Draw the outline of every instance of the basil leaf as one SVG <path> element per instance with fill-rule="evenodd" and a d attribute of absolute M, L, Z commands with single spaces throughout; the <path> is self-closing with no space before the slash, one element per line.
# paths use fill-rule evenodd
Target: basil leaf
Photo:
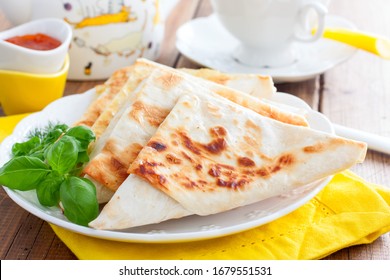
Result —
<path fill-rule="evenodd" d="M 78 156 L 78 149 L 77 144 L 73 138 L 65 135 L 56 142 L 49 147 L 46 153 L 46 159 L 48 163 L 52 168 L 52 169 L 56 171 L 62 175 L 70 171 L 74 167 L 77 162 Z"/>
<path fill-rule="evenodd" d="M 52 172 L 41 182 L 40 182 L 36 190 L 37 196 L 39 201 L 41 205 L 46 206 L 53 206 L 58 205 L 58 204 L 60 200 L 60 188 L 61 184 L 64 180 L 65 179 L 56 172 Z"/>
<path fill-rule="evenodd" d="M 45 158 L 44 157 L 44 151 L 42 150 L 38 150 L 40 151 L 36 151 L 29 154 L 29 156 L 38 158 L 42 160 L 43 162 Z"/>
<path fill-rule="evenodd" d="M 48 127 L 45 136 L 43 140 L 44 143 L 46 144 L 50 143 L 49 144 L 57 140 L 61 135 L 65 133 L 68 128 L 68 126 L 64 124 L 58 124 L 53 127 L 54 126 L 50 125 Z"/>
<path fill-rule="evenodd" d="M 95 136 L 92 130 L 87 127 L 83 126 L 77 126 L 69 129 L 66 133 L 66 135 L 71 136 L 78 140 L 79 147 L 79 151 L 86 151 L 88 147 L 89 144 L 94 140 L 95 140 Z"/>
<path fill-rule="evenodd" d="M 93 183 L 87 179 L 73 176 L 69 176 L 61 185 L 60 190 L 60 199 L 62 204 L 64 208 L 64 215 L 71 221 L 77 224 L 87 226 L 89 225 L 87 224 L 98 216 L 99 210 L 96 194 L 96 189 Z"/>
<path fill-rule="evenodd" d="M 31 151 L 32 150 L 38 147 L 40 144 L 41 143 L 39 137 L 35 136 L 36 137 L 33 137 L 27 141 L 18 143 L 15 143 L 12 147 L 12 155 L 15 156 L 20 156 L 29 155 Z"/>
<path fill-rule="evenodd" d="M 88 162 L 90 158 L 89 157 L 88 153 L 86 151 L 82 151 L 84 152 L 80 152 L 78 155 L 78 159 L 77 162 L 80 163 L 84 163 Z"/>
<path fill-rule="evenodd" d="M 5 186 L 11 189 L 15 189 L 23 191 L 31 190 L 36 188 L 37 186 L 51 171 L 47 165 L 41 160 L 37 158 L 28 156 L 23 156 L 19 157 L 13 158 L 0 168 L 0 184 Z"/>

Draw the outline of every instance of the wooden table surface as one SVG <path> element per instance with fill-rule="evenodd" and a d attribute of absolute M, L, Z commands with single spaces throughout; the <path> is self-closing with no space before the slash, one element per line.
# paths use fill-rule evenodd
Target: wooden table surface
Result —
<path fill-rule="evenodd" d="M 390 137 L 390 61 L 382 60 L 375 56 L 359 50 L 351 59 L 315 78 L 304 82 L 277 84 L 276 86 L 279 91 L 291 93 L 303 99 L 315 109 L 326 115 L 332 122 L 374 133 Z M 0 193 L 0 259 L 77 259 L 74 255 L 54 233 L 48 224 L 17 206 L 1 188 Z M 382 34 L 390 38 L 390 2 L 386 0 L 338 0 L 330 3 L 329 10 L 331 14 L 341 16 L 356 24 L 360 29 L 370 32 Z M 212 12 L 209 0 L 181 0 L 171 14 L 166 23 L 166 33 L 161 55 L 158 62 L 175 67 L 186 67 L 195 68 L 199 67 L 181 55 L 175 47 L 175 33 L 179 26 L 193 18 L 207 16 Z M 325 258 L 327 259 L 352 259 L 369 260 L 390 259 L 390 233 L 383 235 L 371 244 L 354 246 L 343 249 Z M 364 163 L 351 169 L 368 181 L 390 187 L 390 156 L 370 150 Z M 65 95 L 84 92 L 103 81 L 90 82 L 68 82 L 65 91 Z M 9 28 L 10 24 L 0 11 L 0 31 Z"/>

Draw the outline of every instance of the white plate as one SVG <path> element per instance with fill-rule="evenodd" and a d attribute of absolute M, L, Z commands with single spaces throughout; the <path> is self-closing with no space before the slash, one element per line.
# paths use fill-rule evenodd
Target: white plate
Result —
<path fill-rule="evenodd" d="M 244 231 L 268 223 L 293 211 L 311 199 L 328 183 L 332 177 L 328 177 L 297 189 L 289 193 L 275 197 L 250 205 L 238 208 L 222 213 L 203 217 L 194 215 L 175 220 L 118 231 L 97 230 L 77 225 L 68 221 L 57 207 L 44 207 L 39 204 L 34 191 L 20 192 L 4 188 L 8 195 L 21 207 L 45 221 L 78 233 L 98 238 L 130 242 L 164 243 L 189 241 L 214 238 Z M 42 111 L 28 116 L 17 125 L 12 135 L 6 138 L 0 146 L 0 166 L 10 159 L 10 151 L 13 144 L 22 141 L 29 130 L 36 127 L 44 127 L 50 121 L 59 121 L 70 125 L 78 119 L 95 97 L 94 89 L 82 94 L 74 95 L 62 98 L 52 103 Z M 314 111 L 303 101 L 295 96 L 284 93 L 276 93 L 272 101 L 275 101 L 306 110 L 310 127 L 329 133 L 334 133 L 332 126 L 328 119 L 320 113 Z"/>
<path fill-rule="evenodd" d="M 219 22 L 214 14 L 208 17 L 198 18 L 183 25 L 179 28 L 176 34 L 177 37 L 176 44 L 177 49 L 185 56 L 196 63 L 206 67 L 216 69 L 223 72 L 230 73 L 255 73 L 273 76 L 274 83 L 303 81 L 314 77 L 332 68 L 351 57 L 356 51 L 356 49 L 347 45 L 327 39 L 322 39 L 313 43 L 295 43 L 295 50 L 297 53 L 297 61 L 293 64 L 288 66 L 275 68 L 258 68 L 241 64 L 234 59 L 232 55 L 238 43 L 237 39 L 230 35 Z M 355 29 L 355 25 L 343 18 L 334 16 L 327 16 L 326 21 L 326 26 L 339 27 Z"/>

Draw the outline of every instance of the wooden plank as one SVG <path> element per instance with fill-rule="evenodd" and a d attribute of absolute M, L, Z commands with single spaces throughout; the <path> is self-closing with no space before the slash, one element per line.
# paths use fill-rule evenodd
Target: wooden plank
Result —
<path fill-rule="evenodd" d="M 47 254 L 51 247 L 56 236 L 53 231 L 50 227 L 45 221 L 38 232 L 33 245 L 27 257 L 27 259 L 32 260 L 39 260 L 46 259 Z"/>
<path fill-rule="evenodd" d="M 0 222 L 0 259 L 5 259 L 14 241 L 16 233 L 21 229 L 21 225 L 28 215 L 28 212 L 23 209 L 11 200 L 2 188 L 0 188 L 0 198 L 1 196 L 0 205 L 0 211 L 1 215 Z"/>
<path fill-rule="evenodd" d="M 202 17 L 206 17 L 212 13 L 212 10 L 211 5 L 209 0 L 203 0 L 199 2 L 199 7 L 194 16 L 194 18 Z M 200 67 L 202 67 L 201 66 L 190 60 L 180 54 L 179 58 L 176 65 L 174 65 L 178 68 L 187 68 L 196 69 Z"/>
<path fill-rule="evenodd" d="M 320 81 L 320 76 L 314 78 L 307 81 L 293 83 L 289 83 L 277 84 L 275 85 L 278 91 L 288 93 L 296 96 L 300 98 L 310 105 L 313 110 L 319 110 L 319 97 L 321 92 Z"/>
<path fill-rule="evenodd" d="M 166 22 L 166 26 L 165 35 L 164 41 L 161 47 L 161 53 L 157 61 L 158 62 L 170 66 L 175 66 L 178 58 L 179 53 L 175 46 L 176 36 L 176 32 L 179 27 L 184 23 L 193 18 L 195 14 L 199 4 L 199 0 L 194 0 L 190 1 L 186 0 L 181 0 L 177 5 L 172 11 L 169 17 Z"/>
<path fill-rule="evenodd" d="M 4 259 L 21 260 L 27 259 L 30 252 L 33 246 L 38 233 L 44 221 L 40 219 L 29 213 L 21 224 L 20 228 L 17 232 L 9 251 Z"/>
<path fill-rule="evenodd" d="M 94 87 L 103 83 L 104 83 L 105 80 L 102 80 L 98 81 L 83 81 L 85 82 L 77 81 L 68 81 L 66 84 L 64 92 L 64 96 L 80 93 L 83 93 L 89 90 L 94 88 Z"/>
<path fill-rule="evenodd" d="M 66 245 L 57 237 L 52 229 L 48 223 L 45 223 L 42 229 L 49 237 L 53 236 L 53 238 L 50 243 L 50 247 L 45 246 L 45 250 L 42 250 L 42 253 L 46 253 L 44 259 L 53 260 L 74 260 L 78 259 L 76 257 Z M 46 242 L 42 240 L 42 243 Z"/>

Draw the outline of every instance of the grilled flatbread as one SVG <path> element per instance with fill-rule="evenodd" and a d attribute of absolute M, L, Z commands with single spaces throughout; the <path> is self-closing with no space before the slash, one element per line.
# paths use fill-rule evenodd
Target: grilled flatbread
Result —
<path fill-rule="evenodd" d="M 135 175 L 130 174 L 105 206 L 98 217 L 88 225 L 97 229 L 106 229 L 110 230 L 121 229 L 161 222 L 167 220 L 179 218 L 193 214 L 163 192 L 151 186 L 149 182 Z"/>
<path fill-rule="evenodd" d="M 141 151 L 129 169 L 130 175 L 106 205 L 97 219 L 90 223 L 91 227 L 102 229 L 117 229 L 155 223 L 192 214 L 203 215 L 210 215 L 253 203 L 285 193 L 348 168 L 357 163 L 363 161 L 366 153 L 366 144 L 324 133 L 309 128 L 286 124 L 262 116 L 226 100 L 208 95 L 189 95 L 181 98 L 147 144 Z"/>
<path fill-rule="evenodd" d="M 91 154 L 91 160 L 82 171 L 97 184 L 97 188 L 104 186 L 114 192 L 126 178 L 128 167 L 174 106 L 177 101 L 182 95 L 190 93 L 214 96 L 221 99 L 225 97 L 254 110 L 260 114 L 290 123 L 307 125 L 306 120 L 301 116 L 283 111 L 248 95 L 223 87 L 221 91 L 211 91 L 194 81 L 192 77 L 184 75 L 174 71 L 167 71 L 156 69 L 150 75 L 127 100 L 111 122 L 104 133 L 97 141 Z M 104 202 L 101 197 L 97 197 L 100 202 Z M 218 90 L 222 87 L 218 85 Z"/>
<path fill-rule="evenodd" d="M 95 132 L 96 139 L 99 139 L 106 130 L 117 113 L 125 106 L 129 103 L 129 99 L 136 90 L 139 85 L 150 75 L 153 70 L 148 64 L 138 62 L 133 65 L 130 73 L 128 79 L 119 92 L 105 105 L 105 109 L 97 119 L 91 129 Z"/>
<path fill-rule="evenodd" d="M 276 91 L 272 78 L 269 76 L 253 74 L 227 73 L 223 73 L 216 70 L 206 68 L 196 69 L 181 68 L 180 70 L 190 74 L 194 76 L 214 82 L 246 93 L 257 98 L 270 98 Z"/>
<path fill-rule="evenodd" d="M 95 87 L 98 97 L 91 105 L 81 118 L 75 125 L 83 125 L 92 127 L 98 138 L 102 134 L 113 116 L 119 108 L 122 102 L 139 84 L 145 78 L 156 68 L 167 68 L 157 63 L 144 59 L 139 59 L 134 65 L 122 68 L 114 72 L 112 76 L 103 84 Z M 268 98 L 276 91 L 271 77 L 251 74 L 227 74 L 209 69 L 187 69 L 183 68 L 179 70 L 194 76 L 220 84 L 246 93 L 258 98 Z M 124 91 L 118 98 L 117 96 L 124 87 Z M 105 116 L 100 117 L 103 112 Z M 114 104 L 110 103 L 115 100 Z M 94 123 L 98 120 L 97 124 Z"/>
<path fill-rule="evenodd" d="M 92 127 L 95 122 L 106 108 L 108 104 L 112 101 L 122 88 L 128 79 L 133 67 L 134 66 L 130 66 L 121 69 L 115 72 L 104 84 L 96 86 L 95 90 L 98 96 L 83 115 L 81 119 L 77 121 L 74 125 L 84 125 L 90 127 Z"/>
<path fill-rule="evenodd" d="M 265 102 L 254 100 L 261 96 L 267 97 L 274 91 L 274 87 L 271 82 L 253 83 L 251 87 L 246 86 L 244 82 L 240 83 L 239 80 L 242 79 L 245 81 L 253 79 L 249 74 L 247 79 L 245 76 L 238 78 L 231 77 L 231 79 L 238 89 L 241 84 L 242 89 L 257 95 L 253 97 L 243 91 L 235 90 L 222 85 L 228 83 L 226 79 L 220 79 L 220 84 L 206 80 L 209 78 L 213 81 L 217 81 L 215 73 L 214 76 L 197 74 L 198 78 L 167 66 L 142 58 L 137 60 L 135 64 L 132 66 L 131 73 L 127 82 L 119 93 L 113 99 L 110 103 L 105 105 L 106 107 L 92 127 L 97 139 L 100 137 L 110 123 L 113 117 L 115 116 L 130 94 L 132 94 L 143 80 L 149 76 L 153 71 L 157 69 L 163 73 L 167 74 L 174 74 L 203 86 L 216 93 L 244 106 L 248 106 L 255 111 L 262 111 L 262 114 L 267 114 L 271 117 L 282 121 L 300 125 L 307 125 L 306 119 L 299 114 L 296 114 L 290 114 L 289 118 L 285 119 L 283 115 L 277 115 L 278 110 L 273 111 L 267 106 L 263 107 Z M 274 105 L 270 108 L 279 108 Z M 290 117 L 294 115 L 298 115 L 293 118 Z"/>
<path fill-rule="evenodd" d="M 129 171 L 147 180 L 154 186 L 179 202 L 184 208 L 199 215 L 209 215 L 252 203 L 273 196 L 287 192 L 292 189 L 309 183 L 345 169 L 363 160 L 366 152 L 366 144 L 319 132 L 306 128 L 291 126 L 265 118 L 238 106 L 207 96 L 189 96 L 182 99 L 139 155 Z"/>
<path fill-rule="evenodd" d="M 134 65 L 116 71 L 113 75 L 107 82 L 95 88 L 99 96 L 95 102 L 93 102 L 87 111 L 83 116 L 75 125 L 86 125 L 91 127 L 95 134 L 97 141 L 90 145 L 91 159 L 100 153 L 105 146 L 107 139 L 118 122 L 123 111 L 130 103 L 129 101 L 139 85 L 156 69 L 159 69 L 166 72 L 173 70 L 173 69 L 145 59 L 139 59 Z M 97 170 L 92 177 L 87 174 L 84 176 L 92 181 L 97 187 L 97 196 L 100 203 L 106 202 L 111 198 L 116 187 L 110 188 L 103 187 L 104 179 L 99 175 L 101 171 Z M 267 97 L 274 89 L 272 82 L 263 79 L 261 83 L 251 83 L 252 87 L 245 86 L 245 89 L 260 96 Z M 226 78 L 222 73 L 219 81 L 223 84 L 228 83 L 229 79 L 235 80 L 236 87 L 239 88 L 239 80 L 242 79 L 246 81 L 250 78 L 245 76 Z M 196 76 L 217 81 L 218 74 L 214 72 L 212 76 L 207 72 L 202 71 L 200 72 L 193 72 Z M 111 181 L 116 180 L 117 172 L 112 176 L 112 172 L 108 172 L 106 176 L 111 176 Z M 223 90 L 225 89 L 215 85 L 215 90 Z M 212 84 L 205 81 L 207 86 Z M 119 183 L 115 183 L 115 187 L 119 185 Z M 104 135 L 102 140 L 99 138 Z M 110 129 L 106 128 L 110 125 Z"/>

